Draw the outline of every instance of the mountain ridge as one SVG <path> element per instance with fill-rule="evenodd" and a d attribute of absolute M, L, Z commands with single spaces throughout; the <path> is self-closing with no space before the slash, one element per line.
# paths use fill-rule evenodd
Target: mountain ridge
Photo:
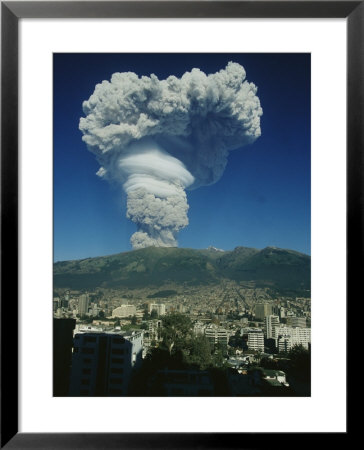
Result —
<path fill-rule="evenodd" d="M 124 252 L 106 256 L 67 261 L 54 262 L 54 288 L 93 289 L 98 287 L 115 288 L 161 287 L 165 284 L 188 285 L 207 285 L 217 283 L 224 279 L 229 279 L 237 282 L 252 281 L 258 286 L 266 286 L 283 292 L 291 290 L 296 291 L 306 291 L 310 289 L 310 276 L 311 260 L 310 256 L 293 250 L 268 247 L 260 250 L 253 248 L 239 246 L 232 250 L 221 251 L 213 248 L 203 249 L 196 249 L 172 247 L 151 247 Z"/>

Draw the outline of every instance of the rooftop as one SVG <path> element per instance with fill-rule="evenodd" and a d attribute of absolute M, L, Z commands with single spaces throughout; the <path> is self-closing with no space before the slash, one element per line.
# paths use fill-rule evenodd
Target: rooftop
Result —
<path fill-rule="evenodd" d="M 95 334 L 112 335 L 116 335 L 124 337 L 131 337 L 136 336 L 143 333 L 144 330 L 121 330 L 120 328 L 116 328 L 109 330 L 108 330 L 101 328 L 91 327 L 87 327 L 85 328 L 81 328 L 75 333 L 78 334 Z"/>

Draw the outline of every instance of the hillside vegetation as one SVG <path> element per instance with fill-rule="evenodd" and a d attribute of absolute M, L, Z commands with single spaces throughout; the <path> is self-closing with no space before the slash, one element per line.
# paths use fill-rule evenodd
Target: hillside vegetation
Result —
<path fill-rule="evenodd" d="M 130 288 L 149 287 L 160 287 L 166 284 L 206 285 L 213 283 L 217 283 L 223 279 L 230 279 L 237 282 L 248 281 L 254 281 L 257 286 L 267 286 L 282 291 L 290 290 L 297 291 L 306 291 L 310 289 L 310 271 L 311 263 L 310 256 L 298 252 L 270 247 L 260 250 L 252 248 L 238 247 L 231 251 L 223 251 L 212 248 L 201 250 L 195 249 L 151 247 L 107 256 L 71 261 L 58 262 L 54 264 L 54 288 L 93 289 L 99 287 L 111 288 L 126 287 Z"/>

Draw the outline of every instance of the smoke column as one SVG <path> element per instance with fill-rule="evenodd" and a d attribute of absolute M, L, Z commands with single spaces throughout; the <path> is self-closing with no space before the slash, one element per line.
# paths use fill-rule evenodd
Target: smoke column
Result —
<path fill-rule="evenodd" d="M 133 248 L 141 248 L 151 246 L 177 246 L 177 236 L 180 229 L 188 225 L 188 205 L 185 190 L 215 183 L 222 175 L 226 166 L 229 151 L 236 149 L 253 142 L 261 135 L 260 120 L 262 112 L 256 86 L 246 80 L 246 72 L 240 64 L 230 62 L 224 70 L 208 75 L 196 68 L 179 78 L 172 76 L 160 81 L 155 75 L 138 77 L 134 72 L 114 73 L 110 80 L 96 85 L 94 92 L 88 100 L 83 102 L 84 117 L 80 119 L 79 127 L 83 134 L 83 140 L 95 155 L 101 167 L 97 173 L 102 178 L 120 183 L 127 194 L 127 217 L 137 224 L 137 232 L 130 237 Z"/>

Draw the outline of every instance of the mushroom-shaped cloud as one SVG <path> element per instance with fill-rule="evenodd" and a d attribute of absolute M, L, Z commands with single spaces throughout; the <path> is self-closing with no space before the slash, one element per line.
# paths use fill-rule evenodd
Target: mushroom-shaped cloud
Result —
<path fill-rule="evenodd" d="M 96 156 L 101 166 L 97 174 L 101 177 L 121 183 L 128 196 L 127 207 L 127 216 L 137 224 L 137 232 L 130 238 L 134 249 L 149 246 L 177 246 L 177 232 L 188 224 L 187 212 L 188 206 L 185 190 L 214 183 L 223 175 L 229 152 L 255 141 L 261 135 L 260 122 L 262 111 L 255 84 L 246 81 L 246 72 L 240 64 L 230 62 L 224 70 L 208 75 L 196 68 L 179 78 L 172 76 L 160 81 L 155 75 L 138 77 L 134 72 L 114 73 L 109 81 L 104 81 L 96 86 L 94 92 L 88 100 L 83 102 L 85 117 L 81 117 L 79 127 L 83 134 L 83 140 Z"/>

